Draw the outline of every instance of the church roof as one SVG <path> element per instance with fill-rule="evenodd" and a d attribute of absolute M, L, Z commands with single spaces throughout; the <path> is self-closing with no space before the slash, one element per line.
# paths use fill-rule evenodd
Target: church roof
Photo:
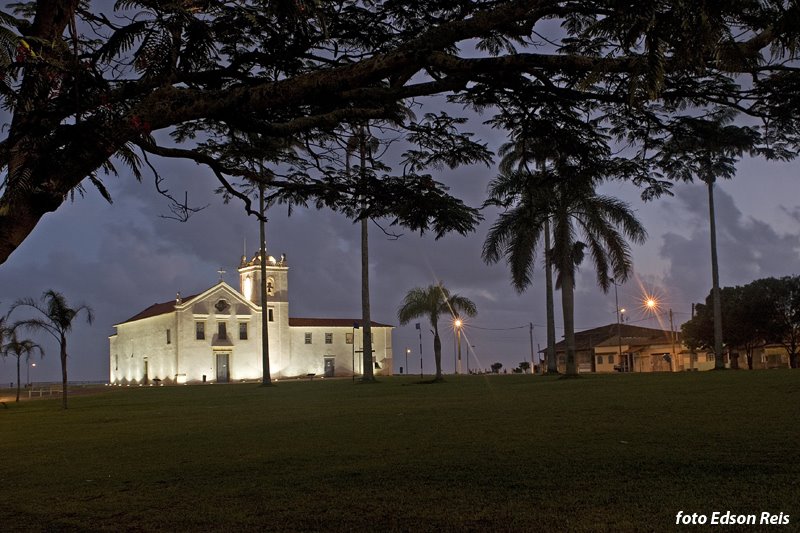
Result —
<path fill-rule="evenodd" d="M 362 319 L 318 318 L 297 318 L 289 317 L 289 326 L 296 327 L 347 327 L 352 328 L 356 324 L 360 324 Z M 390 325 L 371 321 L 371 327 L 394 327 Z"/>
<path fill-rule="evenodd" d="M 122 322 L 122 324 L 135 321 L 168 313 L 174 311 L 176 303 L 175 299 L 167 302 L 153 304 L 130 318 Z M 182 297 L 182 301 L 188 301 L 197 296 L 197 294 L 185 297 Z"/>

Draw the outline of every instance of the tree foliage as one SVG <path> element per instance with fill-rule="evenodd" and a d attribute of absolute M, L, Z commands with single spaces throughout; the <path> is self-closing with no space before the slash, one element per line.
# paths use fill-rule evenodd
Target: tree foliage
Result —
<path fill-rule="evenodd" d="M 417 318 L 422 317 L 427 318 L 433 330 L 434 354 L 436 370 L 435 380 L 439 381 L 443 380 L 441 364 L 441 342 L 439 332 L 439 322 L 442 316 L 450 316 L 454 318 L 460 316 L 476 316 L 477 308 L 473 301 L 463 296 L 452 293 L 440 283 L 423 288 L 419 287 L 410 290 L 406 295 L 397 312 L 397 316 L 400 324 L 404 325 Z"/>
<path fill-rule="evenodd" d="M 721 293 L 723 335 L 727 351 L 744 350 L 749 368 L 753 366 L 753 351 L 768 344 L 778 344 L 784 347 L 789 357 L 791 368 L 797 368 L 800 348 L 800 276 L 789 276 L 780 278 L 767 278 L 756 280 L 743 286 L 723 287 Z M 713 350 L 714 344 L 712 298 L 710 293 L 705 303 L 695 304 L 695 317 L 682 325 L 683 339 L 687 346 L 694 350 Z"/>
<path fill-rule="evenodd" d="M 566 344 L 567 374 L 577 375 L 574 345 L 574 287 L 577 268 L 588 253 L 594 265 L 598 284 L 605 292 L 609 286 L 611 276 L 624 281 L 630 273 L 632 265 L 627 239 L 637 243 L 644 242 L 646 231 L 625 202 L 596 193 L 596 186 L 604 180 L 616 176 L 619 170 L 615 156 L 610 155 L 603 144 L 597 142 L 599 129 L 588 120 L 580 120 L 576 109 L 563 109 L 558 119 L 548 118 L 545 122 L 557 125 L 564 124 L 563 135 L 567 142 L 557 141 L 550 143 L 531 134 L 530 122 L 540 119 L 539 114 L 526 108 L 516 108 L 526 113 L 526 119 L 517 125 L 524 131 L 503 147 L 506 152 L 503 162 L 520 161 L 514 169 L 503 163 L 504 172 L 490 183 L 488 204 L 504 208 L 490 229 L 483 247 L 484 260 L 493 264 L 503 258 L 509 263 L 513 285 L 521 292 L 531 283 L 534 259 L 548 237 L 546 233 L 552 224 L 552 248 L 543 251 L 550 260 L 557 275 L 556 286 L 561 288 Z M 538 161 L 538 172 L 531 171 L 532 158 Z"/>
<path fill-rule="evenodd" d="M 452 164 L 438 138 L 419 134 L 419 123 L 403 115 L 408 105 L 438 93 L 492 116 L 514 95 L 521 95 L 545 117 L 562 107 L 580 105 L 597 131 L 596 142 L 609 148 L 603 161 L 624 163 L 617 175 L 641 185 L 646 198 L 669 192 L 669 182 L 682 176 L 661 154 L 697 120 L 748 115 L 755 125 L 745 128 L 726 123 L 747 138 L 737 151 L 782 158 L 794 156 L 800 137 L 800 75 L 796 63 L 800 40 L 800 7 L 794 0 L 666 1 L 446 0 L 320 0 L 223 2 L 219 0 L 118 0 L 114 6 L 87 0 L 34 0 L 0 12 L 0 98 L 9 115 L 0 144 L 0 167 L 4 171 L 0 201 L 0 261 L 4 261 L 46 215 L 89 183 L 110 199 L 102 174 L 119 172 L 121 165 L 139 179 L 145 155 L 191 160 L 209 167 L 228 195 L 241 199 L 250 211 L 247 194 L 237 183 L 265 181 L 270 193 L 346 209 L 355 184 L 332 178 L 313 164 L 311 153 L 324 144 L 341 124 L 372 120 L 392 120 L 418 136 L 410 141 L 441 155 L 432 159 L 410 150 L 411 164 Z M 370 204 L 415 229 L 440 231 L 434 206 L 451 201 L 441 185 L 410 169 L 371 193 L 377 201 Z M 301 149 L 270 152 L 271 172 L 265 175 L 229 155 L 232 141 L 244 133 Z M 442 116 L 435 125 L 461 132 L 465 125 Z M 416 213 L 403 208 L 418 201 Z"/>

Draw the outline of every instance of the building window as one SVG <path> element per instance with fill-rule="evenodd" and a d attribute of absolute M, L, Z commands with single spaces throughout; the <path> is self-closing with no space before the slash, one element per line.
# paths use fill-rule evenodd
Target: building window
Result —
<path fill-rule="evenodd" d="M 333 342 L 333 334 L 331 333 L 325 333 L 325 344 L 332 344 Z"/>
<path fill-rule="evenodd" d="M 227 336 L 226 323 L 224 322 L 219 322 L 218 325 L 218 339 L 221 340 L 227 340 Z"/>
<path fill-rule="evenodd" d="M 166 342 L 167 344 L 171 344 L 171 331 L 172 330 L 168 329 L 166 331 Z"/>
<path fill-rule="evenodd" d="M 273 322 L 274 320 L 274 309 L 272 308 L 268 308 L 268 320 L 269 322 Z"/>
<path fill-rule="evenodd" d="M 115 370 L 118 370 L 118 363 L 119 359 L 118 354 L 115 354 Z"/>
<path fill-rule="evenodd" d="M 353 333 L 346 333 L 346 344 L 353 344 Z"/>
<path fill-rule="evenodd" d="M 274 278 L 268 276 L 267 281 L 267 294 L 270 296 L 274 295 L 274 289 L 275 283 Z"/>
<path fill-rule="evenodd" d="M 603 356 L 597 356 L 597 364 L 602 365 L 603 363 Z"/>
<path fill-rule="evenodd" d="M 305 335 L 305 344 L 312 344 L 312 333 L 310 332 L 306 332 Z"/>
<path fill-rule="evenodd" d="M 240 323 L 239 324 L 239 339 L 242 340 L 247 340 L 248 338 L 248 331 L 247 324 L 246 322 L 242 322 Z"/>
<path fill-rule="evenodd" d="M 203 322 L 196 322 L 196 339 L 199 340 L 204 340 L 205 338 L 205 323 Z"/>
<path fill-rule="evenodd" d="M 711 362 L 715 361 L 715 358 L 713 353 L 709 352 L 707 353 L 706 354 L 706 362 Z"/>

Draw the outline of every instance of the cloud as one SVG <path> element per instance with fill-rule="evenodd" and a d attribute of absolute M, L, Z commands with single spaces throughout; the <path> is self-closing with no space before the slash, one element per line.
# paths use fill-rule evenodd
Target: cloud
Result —
<path fill-rule="evenodd" d="M 715 204 L 720 281 L 721 286 L 741 285 L 760 278 L 797 273 L 800 256 L 800 236 L 796 233 L 780 233 L 772 226 L 754 217 L 743 214 L 731 195 L 720 187 L 715 187 Z M 689 302 L 702 302 L 710 291 L 711 279 L 710 239 L 707 198 L 704 185 L 682 186 L 677 192 L 674 204 L 674 214 L 691 222 L 692 229 L 687 236 L 669 231 L 663 235 L 660 256 L 670 263 L 664 278 L 664 285 L 677 293 L 677 300 Z"/>

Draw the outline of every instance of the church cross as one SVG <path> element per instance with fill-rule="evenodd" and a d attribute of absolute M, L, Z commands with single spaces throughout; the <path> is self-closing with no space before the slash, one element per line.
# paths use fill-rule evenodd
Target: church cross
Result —
<path fill-rule="evenodd" d="M 223 281 L 223 275 L 227 272 L 221 266 L 217 271 L 219 275 L 219 281 Z"/>

